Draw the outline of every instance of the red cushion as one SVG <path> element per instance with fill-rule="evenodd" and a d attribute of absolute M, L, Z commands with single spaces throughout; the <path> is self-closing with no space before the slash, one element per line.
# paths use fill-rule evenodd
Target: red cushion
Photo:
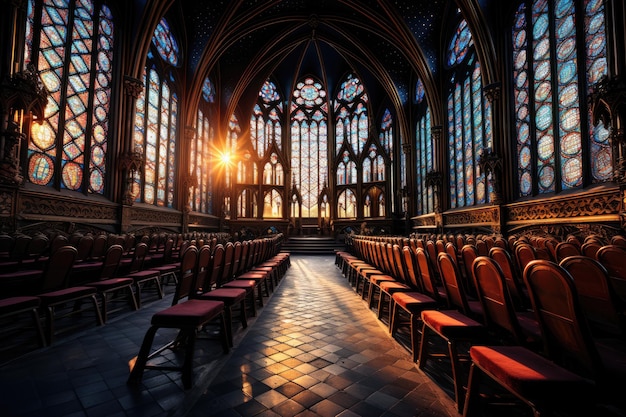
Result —
<path fill-rule="evenodd" d="M 392 295 L 394 302 L 408 310 L 416 309 L 420 311 L 426 309 L 434 308 L 437 306 L 437 302 L 430 297 L 418 292 L 397 292 Z"/>
<path fill-rule="evenodd" d="M 236 303 L 240 302 L 245 299 L 246 293 L 246 289 L 232 288 L 226 288 L 222 287 L 202 294 L 198 297 L 201 299 L 205 299 L 222 301 L 227 305 L 232 305 Z"/>
<path fill-rule="evenodd" d="M 573 399 L 578 395 L 585 395 L 589 387 L 589 381 L 557 365 L 545 358 L 525 348 L 518 346 L 472 346 L 469 351 L 474 364 L 490 375 L 503 386 L 529 400 L 540 399 L 546 400 L 561 393 Z"/>
<path fill-rule="evenodd" d="M 455 310 L 443 311 L 427 310 L 421 312 L 421 317 L 423 322 L 436 332 L 444 337 L 449 339 L 458 338 L 474 338 L 486 334 L 486 328 L 480 323 Z"/>
<path fill-rule="evenodd" d="M 135 279 L 136 280 L 143 280 L 148 279 L 155 278 L 159 276 L 159 271 L 153 270 L 143 270 L 130 274 L 126 277 L 130 277 Z"/>
<path fill-rule="evenodd" d="M 379 284 L 381 291 L 383 291 L 387 293 L 392 294 L 398 291 L 410 291 L 412 287 L 410 287 L 405 284 L 395 281 L 384 281 Z"/>
<path fill-rule="evenodd" d="M 222 285 L 222 287 L 229 288 L 240 288 L 247 289 L 256 287 L 257 283 L 255 280 L 240 279 L 235 279 L 237 280 L 230 281 Z"/>
<path fill-rule="evenodd" d="M 108 291 L 114 289 L 119 288 L 130 285 L 134 282 L 132 278 L 111 278 L 113 279 L 108 279 L 100 281 L 92 282 L 84 285 L 96 288 L 98 292 Z"/>
<path fill-rule="evenodd" d="M 71 287 L 51 292 L 40 294 L 37 296 L 41 298 L 42 305 L 56 304 L 57 303 L 71 300 L 92 295 L 96 293 L 96 289 L 94 287 L 84 286 L 77 286 L 75 287 Z"/>
<path fill-rule="evenodd" d="M 378 284 L 384 282 L 390 282 L 395 281 L 395 279 L 388 275 L 383 275 L 374 275 L 370 276 L 370 282 L 374 284 Z"/>
<path fill-rule="evenodd" d="M 40 305 L 40 300 L 38 297 L 30 296 L 17 296 L 15 297 L 6 298 L 0 300 L 0 316 L 6 314 L 23 310 L 35 308 Z"/>
<path fill-rule="evenodd" d="M 153 325 L 164 327 L 195 326 L 201 326 L 214 318 L 222 312 L 224 308 L 224 303 L 220 301 L 208 300 L 194 300 L 192 299 L 168 308 L 154 314 L 151 321 Z"/>

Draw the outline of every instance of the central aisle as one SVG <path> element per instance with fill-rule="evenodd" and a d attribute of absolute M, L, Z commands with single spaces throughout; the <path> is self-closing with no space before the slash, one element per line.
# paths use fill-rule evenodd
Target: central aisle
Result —
<path fill-rule="evenodd" d="M 221 370 L 194 406 L 189 416 L 337 416 L 457 416 L 453 401 L 426 376 L 417 369 L 408 352 L 391 338 L 386 329 L 351 288 L 334 263 L 334 256 L 312 256 L 292 255 L 290 268 L 267 305 L 260 310 L 260 316 L 237 345 Z"/>

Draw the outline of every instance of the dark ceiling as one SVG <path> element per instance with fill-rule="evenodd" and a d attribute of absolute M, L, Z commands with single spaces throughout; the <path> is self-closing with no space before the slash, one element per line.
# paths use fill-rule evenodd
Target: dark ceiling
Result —
<path fill-rule="evenodd" d="M 262 84 L 270 75 L 282 92 L 289 92 L 300 77 L 307 75 L 317 76 L 327 85 L 331 98 L 336 94 L 335 88 L 342 77 L 353 71 L 363 80 L 375 112 L 379 114 L 387 107 L 401 108 L 412 99 L 412 86 L 417 76 L 429 83 L 436 79 L 440 58 L 438 54 L 442 18 L 455 3 L 451 0 L 248 0 L 233 1 L 223 0 L 200 1 L 180 0 L 169 10 L 168 17 L 181 20 L 186 31 L 188 75 L 196 80 L 193 88 L 198 89 L 202 79 L 208 74 L 219 86 L 221 105 L 231 111 L 243 103 L 252 104 Z M 247 113 L 250 109 L 238 108 Z"/>

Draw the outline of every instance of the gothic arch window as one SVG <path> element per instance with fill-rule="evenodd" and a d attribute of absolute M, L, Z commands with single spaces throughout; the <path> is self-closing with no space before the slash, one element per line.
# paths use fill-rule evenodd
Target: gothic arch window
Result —
<path fill-rule="evenodd" d="M 370 144 L 370 146 L 363 162 L 363 183 L 385 181 L 385 164 L 383 156 L 379 152 L 377 146 L 374 144 Z"/>
<path fill-rule="evenodd" d="M 240 159 L 237 163 L 237 184 L 258 184 L 258 171 L 257 164 L 254 160 L 252 155 L 250 151 L 244 150 L 242 155 Z"/>
<path fill-rule="evenodd" d="M 338 194 L 337 205 L 337 214 L 338 218 L 356 218 L 356 208 L 357 200 L 353 190 L 351 189 L 345 189 Z"/>
<path fill-rule="evenodd" d="M 418 80 L 416 84 L 415 95 L 415 107 L 417 118 L 415 133 L 415 148 L 417 165 L 416 174 L 416 193 L 417 197 L 416 201 L 417 205 L 416 209 L 418 215 L 423 215 L 434 211 L 434 196 L 432 186 L 428 186 L 426 180 L 427 174 L 434 171 L 434 149 L 431 131 L 431 116 L 430 109 L 425 99 L 425 90 L 422 81 Z"/>
<path fill-rule="evenodd" d="M 343 153 L 341 161 L 338 164 L 336 172 L 337 176 L 337 185 L 345 185 L 356 184 L 357 180 L 357 171 L 356 164 L 350 157 L 349 153 L 346 149 Z"/>
<path fill-rule="evenodd" d="M 485 176 L 477 166 L 477 162 L 484 149 L 491 147 L 492 139 L 491 107 L 489 101 L 484 97 L 481 67 L 476 55 L 470 28 L 463 18 L 457 26 L 450 41 L 446 54 L 449 76 L 447 105 L 448 127 L 448 143 L 450 204 L 452 208 L 470 206 L 487 202 L 488 198 L 487 182 Z"/>
<path fill-rule="evenodd" d="M 178 44 L 173 35 L 166 20 L 162 19 L 155 30 L 150 49 L 148 53 L 144 75 L 144 90 L 137 99 L 134 138 L 135 150 L 143 152 L 144 158 L 143 175 L 136 175 L 133 190 L 135 201 L 166 207 L 173 207 L 175 190 L 176 154 L 176 144 L 179 100 L 175 70 L 180 58 Z"/>
<path fill-rule="evenodd" d="M 370 188 L 369 188 L 365 196 L 364 205 L 364 217 L 385 217 L 385 199 L 383 190 L 379 187 L 375 186 Z"/>
<path fill-rule="evenodd" d="M 240 218 L 257 218 L 257 194 L 255 191 L 248 189 L 243 189 L 240 193 L 238 197 L 237 206 L 237 217 Z"/>
<path fill-rule="evenodd" d="M 318 200 L 320 193 L 328 178 L 328 105 L 326 97 L 326 91 L 319 82 L 307 76 L 304 80 L 298 82 L 293 93 L 290 117 L 291 125 L 291 167 L 295 185 L 300 192 L 302 208 L 301 213 L 304 218 L 318 217 Z"/>
<path fill-rule="evenodd" d="M 284 174 L 282 165 L 279 161 L 278 156 L 275 152 L 270 155 L 269 161 L 265 165 L 263 171 L 263 185 L 277 185 L 281 186 L 285 184 L 283 184 Z"/>
<path fill-rule="evenodd" d="M 352 74 L 349 74 L 346 79 L 341 85 L 334 105 L 336 117 L 335 119 L 336 123 L 336 151 L 339 152 L 344 144 L 351 149 L 355 155 L 359 155 L 363 150 L 368 139 L 369 123 L 367 109 L 368 97 L 360 80 Z"/>
<path fill-rule="evenodd" d="M 254 107 L 250 123 L 250 137 L 252 146 L 257 152 L 259 158 L 263 158 L 272 144 L 275 144 L 277 150 L 280 151 L 282 147 L 282 129 L 281 122 L 283 111 L 283 105 L 281 97 L 274 83 L 267 79 L 259 92 L 259 96 L 257 102 Z"/>
<path fill-rule="evenodd" d="M 195 175 L 196 181 L 196 185 L 193 189 L 192 202 L 192 210 L 203 213 L 213 214 L 212 187 L 213 174 L 211 171 L 212 161 L 214 157 L 212 149 L 214 138 L 214 129 L 209 117 L 211 113 L 211 105 L 214 101 L 215 91 L 212 83 L 208 77 L 204 81 L 202 92 L 202 98 L 199 105 L 196 132 L 196 136 L 191 144 L 191 159 L 190 157 L 191 168 L 190 172 Z"/>
<path fill-rule="evenodd" d="M 264 199 L 263 216 L 265 218 L 282 218 L 282 204 L 283 202 L 281 194 L 278 190 L 272 189 L 265 193 Z"/>
<path fill-rule="evenodd" d="M 112 69 L 114 38 L 113 14 L 104 3 L 89 0 L 39 1 L 29 0 L 27 4 L 27 15 L 25 41 L 25 63 L 35 65 L 43 84 L 49 92 L 44 118 L 41 124 L 33 124 L 27 151 L 27 180 L 34 184 L 88 193 L 104 194 L 109 128 L 109 109 L 111 101 Z"/>
<path fill-rule="evenodd" d="M 605 10 L 603 0 L 563 0 L 557 1 L 535 0 L 521 3 L 514 17 L 512 32 L 513 86 L 518 187 L 519 197 L 558 192 L 610 180 L 613 171 L 611 149 L 609 143 L 609 131 L 600 124 L 595 128 L 591 122 L 591 113 L 586 99 L 594 84 L 607 74 Z"/>

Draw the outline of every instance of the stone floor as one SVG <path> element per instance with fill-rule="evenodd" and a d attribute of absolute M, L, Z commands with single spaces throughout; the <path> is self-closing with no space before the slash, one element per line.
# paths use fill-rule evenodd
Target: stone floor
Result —
<path fill-rule="evenodd" d="M 171 304 L 172 286 L 165 299 L 146 303 L 140 311 L 119 313 L 101 327 L 91 327 L 60 338 L 50 347 L 33 349 L 14 358 L 0 356 L 0 415 L 5 416 L 358 416 L 427 416 L 438 417 L 459 416 L 450 397 L 451 383 L 443 374 L 428 375 L 417 369 L 406 349 L 389 335 L 387 328 L 355 293 L 334 264 L 334 257 L 292 255 L 292 266 L 247 328 L 236 327 L 234 349 L 224 355 L 218 340 L 198 340 L 194 360 L 194 383 L 191 389 L 183 389 L 178 372 L 146 370 L 140 386 L 128 385 L 129 363 L 137 353 L 153 313 Z M 168 350 L 153 360 L 159 363 L 177 362 L 180 352 Z M 162 345 L 176 336 L 174 331 L 159 331 L 154 346 Z"/>

